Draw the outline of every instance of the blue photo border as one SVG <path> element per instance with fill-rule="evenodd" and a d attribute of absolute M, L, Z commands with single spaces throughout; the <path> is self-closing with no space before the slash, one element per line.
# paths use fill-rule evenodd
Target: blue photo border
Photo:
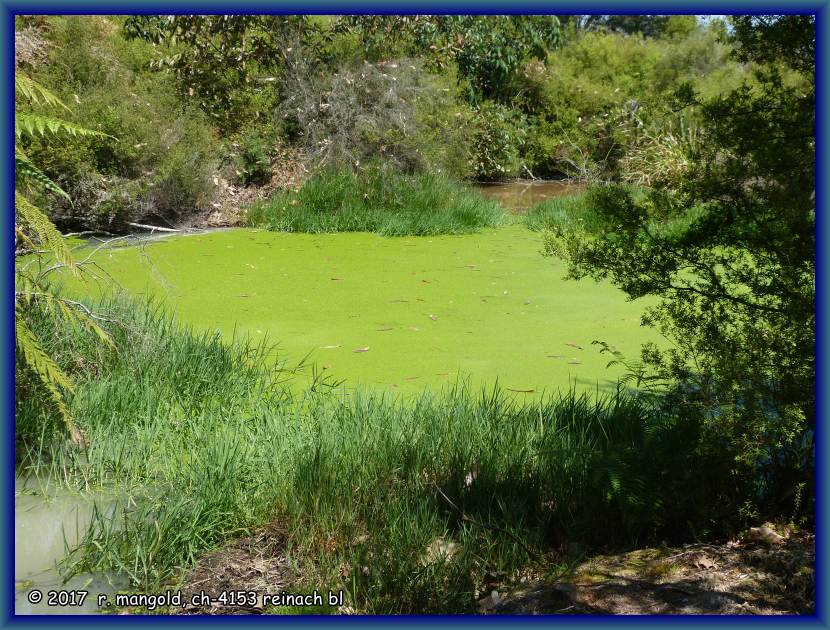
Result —
<path fill-rule="evenodd" d="M 675 624 L 704 627 L 759 626 L 772 627 L 828 627 L 827 547 L 823 537 L 827 524 L 828 500 L 827 432 L 822 420 L 826 418 L 830 380 L 826 368 L 828 350 L 824 324 L 828 303 L 827 254 L 824 247 L 829 241 L 827 184 L 830 178 L 827 156 L 828 70 L 826 35 L 830 32 L 830 0 L 806 2 L 740 1 L 725 2 L 592 0 L 581 2 L 526 0 L 511 2 L 504 0 L 461 1 L 399 0 L 395 4 L 376 0 L 338 2 L 331 0 L 286 1 L 246 0 L 237 3 L 230 0 L 155 0 L 115 2 L 36 0 L 0 0 L 0 29 L 2 76 L 2 167 L 0 233 L 4 237 L 2 286 L 2 381 L 0 387 L 2 406 L 2 509 L 0 513 L 0 626 L 21 627 L 144 625 L 164 626 L 187 625 L 275 624 L 280 626 L 365 625 L 449 626 L 462 625 L 543 625 L 578 628 Z M 393 14 L 437 13 L 446 14 L 520 14 L 524 13 L 589 14 L 790 14 L 811 13 L 816 15 L 816 355 L 816 593 L 816 614 L 796 617 L 688 616 L 658 616 L 640 617 L 594 616 L 567 617 L 496 616 L 318 617 L 311 616 L 227 617 L 89 616 L 14 616 L 14 331 L 13 145 L 14 91 L 14 15 L 29 14 L 168 14 L 172 13 Z"/>

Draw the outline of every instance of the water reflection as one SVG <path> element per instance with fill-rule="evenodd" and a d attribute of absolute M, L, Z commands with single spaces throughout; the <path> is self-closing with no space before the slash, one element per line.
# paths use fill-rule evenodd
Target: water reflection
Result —
<path fill-rule="evenodd" d="M 546 199 L 555 197 L 575 194 L 584 191 L 585 184 L 558 180 L 554 181 L 538 180 L 520 180 L 511 182 L 497 183 L 484 183 L 477 185 L 482 193 L 498 202 L 511 212 L 524 213 L 533 205 Z"/>

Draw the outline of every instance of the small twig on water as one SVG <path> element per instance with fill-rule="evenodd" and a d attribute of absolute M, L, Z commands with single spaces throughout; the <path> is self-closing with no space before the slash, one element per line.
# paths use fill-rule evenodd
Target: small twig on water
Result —
<path fill-rule="evenodd" d="M 98 235 L 111 236 L 116 236 L 113 233 L 101 230 L 86 230 L 88 231 L 71 232 L 63 234 L 64 238 L 75 237 L 94 236 Z"/>
<path fill-rule="evenodd" d="M 131 222 L 126 222 L 126 224 L 135 227 L 143 229 L 150 230 L 151 233 L 157 231 L 174 233 L 175 232 L 182 232 L 178 229 L 168 228 L 163 227 L 137 223 Z"/>

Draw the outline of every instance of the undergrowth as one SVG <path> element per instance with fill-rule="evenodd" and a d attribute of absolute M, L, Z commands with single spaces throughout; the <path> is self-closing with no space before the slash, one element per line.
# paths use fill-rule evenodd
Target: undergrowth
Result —
<path fill-rule="evenodd" d="M 64 563 L 65 572 L 118 571 L 128 576 L 136 587 L 148 589 L 175 583 L 202 554 L 254 528 L 277 522 L 288 531 L 288 553 L 300 572 L 300 588 L 344 589 L 350 606 L 368 613 L 471 612 L 488 571 L 515 575 L 522 569 L 555 570 L 568 543 L 602 547 L 713 536 L 728 529 L 742 495 L 740 483 L 729 483 L 729 445 L 700 454 L 700 422 L 695 416 L 660 412 L 649 399 L 622 391 L 598 399 L 569 392 L 534 403 L 517 403 L 499 389 L 475 392 L 461 383 L 440 393 L 424 393 L 409 399 L 393 399 L 371 392 L 337 390 L 318 380 L 300 396 L 284 386 L 291 373 L 273 359 L 271 347 L 238 339 L 224 344 L 216 335 L 193 333 L 156 308 L 111 300 L 95 309 L 109 320 L 117 351 L 101 349 L 82 330 L 33 310 L 31 325 L 44 333 L 44 342 L 77 383 L 70 404 L 88 444 L 79 450 L 63 441 L 21 374 L 17 399 L 17 471 L 60 479 L 74 488 L 105 489 L 118 500 L 116 509 L 102 503 L 85 538 Z"/>

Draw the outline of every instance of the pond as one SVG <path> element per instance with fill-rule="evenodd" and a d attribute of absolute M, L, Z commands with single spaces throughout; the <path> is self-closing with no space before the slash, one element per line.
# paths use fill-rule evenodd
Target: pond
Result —
<path fill-rule="evenodd" d="M 100 575 L 81 574 L 64 583 L 56 566 L 65 556 L 67 548 L 72 549 L 84 534 L 89 524 L 94 498 L 56 488 L 54 483 L 30 477 L 15 480 L 15 614 L 89 614 L 98 612 L 97 599 L 99 594 L 111 595 L 119 588 L 126 586 L 126 580 Z M 81 605 L 50 606 L 46 595 L 50 591 L 83 590 L 89 592 Z M 34 603 L 29 594 L 36 590 L 42 592 L 43 600 Z"/>
<path fill-rule="evenodd" d="M 613 389 L 622 370 L 605 367 L 609 359 L 591 341 L 603 340 L 634 357 L 643 341 L 656 340 L 654 332 L 639 325 L 644 303 L 630 301 L 610 284 L 564 280 L 564 262 L 540 255 L 541 237 L 518 223 L 476 234 L 432 237 L 383 237 L 369 233 L 299 234 L 240 229 L 171 238 L 99 252 L 95 260 L 129 295 L 161 297 L 174 310 L 179 320 L 204 330 L 218 330 L 229 338 L 235 331 L 278 344 L 278 356 L 291 366 L 307 355 L 320 369 L 351 386 L 365 385 L 391 392 L 409 392 L 452 385 L 459 378 L 469 378 L 473 386 L 498 384 L 521 395 L 574 387 L 589 391 Z"/>

